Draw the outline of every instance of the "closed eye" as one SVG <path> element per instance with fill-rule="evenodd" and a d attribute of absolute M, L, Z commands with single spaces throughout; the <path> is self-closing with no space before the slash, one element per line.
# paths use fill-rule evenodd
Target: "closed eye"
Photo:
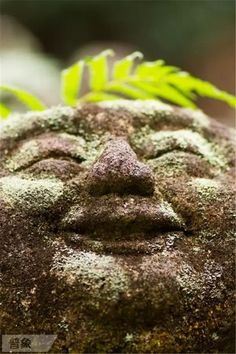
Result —
<path fill-rule="evenodd" d="M 181 147 L 174 147 L 176 148 L 170 147 L 166 147 L 165 149 L 161 149 L 154 154 L 149 156 L 148 157 L 149 160 L 156 159 L 170 153 L 180 152 L 183 153 L 191 154 L 195 155 L 199 157 L 204 157 L 202 154 L 193 148 L 189 147 L 189 148 L 184 149 Z"/>
<path fill-rule="evenodd" d="M 71 158 L 64 156 L 66 157 L 49 158 L 45 158 L 33 163 L 30 166 L 22 168 L 19 172 L 26 173 L 35 176 L 39 177 L 52 176 L 59 178 L 63 180 L 68 180 L 74 177 L 79 175 L 85 168 L 78 162 L 78 159 Z"/>
<path fill-rule="evenodd" d="M 48 136 L 40 137 L 34 140 L 23 143 L 15 153 L 6 161 L 5 166 L 8 169 L 13 172 L 21 171 L 29 167 L 38 162 L 51 158 L 58 160 L 69 160 L 75 163 L 80 164 L 86 160 L 86 154 L 83 148 L 79 143 L 70 141 L 63 136 Z"/>
<path fill-rule="evenodd" d="M 193 154 L 202 158 L 207 161 L 211 164 L 219 167 L 224 166 L 224 157 L 220 152 L 218 147 L 209 142 L 200 134 L 186 129 L 187 130 L 167 131 L 162 131 L 153 133 L 148 136 L 143 147 L 144 154 L 146 159 L 155 159 L 162 156 L 167 153 L 178 151 L 179 152 L 184 152 Z"/>
<path fill-rule="evenodd" d="M 62 162 L 69 163 L 80 164 L 86 160 L 84 157 L 80 156 L 75 156 L 77 157 L 66 155 L 68 154 L 63 154 L 63 152 L 54 152 L 52 151 L 47 154 L 46 154 L 42 157 L 35 158 L 32 160 L 27 162 L 22 166 L 15 169 L 16 172 L 21 171 L 22 171 L 29 168 L 34 167 L 34 165 L 37 165 L 49 161 L 47 160 L 52 160 L 59 163 Z"/>
<path fill-rule="evenodd" d="M 149 159 L 147 162 L 153 170 L 159 177 L 161 176 L 176 177 L 185 174 L 192 176 L 207 178 L 212 178 L 215 174 L 215 170 L 211 164 L 200 156 L 189 152 L 183 151 L 174 150 L 174 151 L 167 152 L 155 158 Z"/>

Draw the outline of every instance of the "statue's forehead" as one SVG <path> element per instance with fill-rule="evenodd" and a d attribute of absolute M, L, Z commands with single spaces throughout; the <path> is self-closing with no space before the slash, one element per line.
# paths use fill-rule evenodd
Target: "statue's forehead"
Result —
<path fill-rule="evenodd" d="M 102 135 L 108 132 L 116 136 L 129 135 L 145 126 L 150 127 L 153 131 L 168 130 L 174 130 L 186 128 L 204 135 L 218 135 L 218 129 L 215 133 L 212 127 L 212 120 L 200 111 L 192 111 L 171 106 L 155 101 L 132 101 L 121 100 L 117 101 L 104 102 L 97 104 L 85 104 L 78 107 L 76 109 L 68 107 L 54 107 L 43 112 L 30 112 L 26 114 L 16 115 L 11 118 L 0 126 L 0 151 L 6 149 L 11 149 L 19 141 L 52 131 L 59 132 L 65 132 L 71 134 L 83 136 L 87 136 L 91 134 Z"/>

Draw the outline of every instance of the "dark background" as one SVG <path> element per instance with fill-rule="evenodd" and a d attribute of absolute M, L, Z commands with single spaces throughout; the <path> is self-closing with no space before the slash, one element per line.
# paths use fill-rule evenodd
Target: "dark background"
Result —
<path fill-rule="evenodd" d="M 8 40 L 6 18 L 13 20 L 20 24 L 32 34 L 37 42 L 37 50 L 48 56 L 56 58 L 60 68 L 77 59 L 79 55 L 92 54 L 108 47 L 114 47 L 122 55 L 134 50 L 141 50 L 145 55 L 145 59 L 150 60 L 161 58 L 165 60 L 170 64 L 179 66 L 204 79 L 208 80 L 231 93 L 235 92 L 235 1 L 227 0 L 158 0 L 153 1 L 145 0 L 109 1 L 77 0 L 1 0 L 0 4 L 3 21 L 1 27 L 1 40 L 4 48 L 9 47 L 8 42 L 12 42 L 11 48 L 16 46 L 18 33 Z M 233 126 L 234 113 L 232 109 L 227 108 L 225 104 L 206 100 L 200 100 L 201 107 L 211 114 Z"/>

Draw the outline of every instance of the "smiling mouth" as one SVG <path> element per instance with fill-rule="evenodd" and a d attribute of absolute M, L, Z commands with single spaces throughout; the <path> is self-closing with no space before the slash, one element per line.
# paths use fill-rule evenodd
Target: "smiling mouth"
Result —
<path fill-rule="evenodd" d="M 181 233 L 185 230 L 185 225 L 183 221 L 174 211 L 170 205 L 166 202 L 159 203 L 143 199 L 136 200 L 131 198 L 125 200 L 121 199 L 116 201 L 116 203 L 102 200 L 96 200 L 96 203 L 91 203 L 86 206 L 77 205 L 72 207 L 60 223 L 59 231 L 63 233 L 70 242 L 82 249 L 91 250 L 105 251 L 109 253 L 126 253 L 126 251 L 148 253 L 154 249 L 159 249 L 165 238 Z"/>
<path fill-rule="evenodd" d="M 69 232 L 63 232 L 63 236 L 68 246 L 79 252 L 93 252 L 97 254 L 104 255 L 136 256 L 143 255 L 151 255 L 160 252 L 164 250 L 169 251 L 175 248 L 179 240 L 183 238 L 185 234 L 184 231 L 178 231 L 154 233 L 150 234 L 148 239 L 145 240 L 146 234 L 135 234 L 131 235 L 136 239 L 128 240 L 113 240 L 115 239 L 108 240 L 100 239 L 99 237 L 95 240 L 86 235 L 82 235 L 71 231 Z"/>

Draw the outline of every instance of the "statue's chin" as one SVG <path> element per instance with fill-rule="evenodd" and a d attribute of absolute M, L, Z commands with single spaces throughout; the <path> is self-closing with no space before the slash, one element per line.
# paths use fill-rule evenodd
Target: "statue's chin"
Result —
<path fill-rule="evenodd" d="M 74 320 L 76 324 L 76 313 L 80 319 L 82 313 L 97 322 L 105 320 L 110 322 L 112 327 L 118 320 L 122 321 L 124 325 L 135 327 L 149 328 L 163 322 L 170 315 L 170 311 L 177 313 L 181 310 L 181 296 L 178 289 L 177 278 L 178 272 L 182 266 L 182 260 L 177 252 L 166 252 L 166 256 L 158 254 L 143 256 L 145 255 L 137 253 L 127 255 L 100 255 L 90 251 L 74 251 L 71 249 L 65 248 L 62 252 L 57 254 L 54 259 L 53 269 L 58 279 L 58 283 L 60 287 L 64 287 L 63 293 L 67 300 L 65 306 L 68 310 L 74 314 Z"/>

